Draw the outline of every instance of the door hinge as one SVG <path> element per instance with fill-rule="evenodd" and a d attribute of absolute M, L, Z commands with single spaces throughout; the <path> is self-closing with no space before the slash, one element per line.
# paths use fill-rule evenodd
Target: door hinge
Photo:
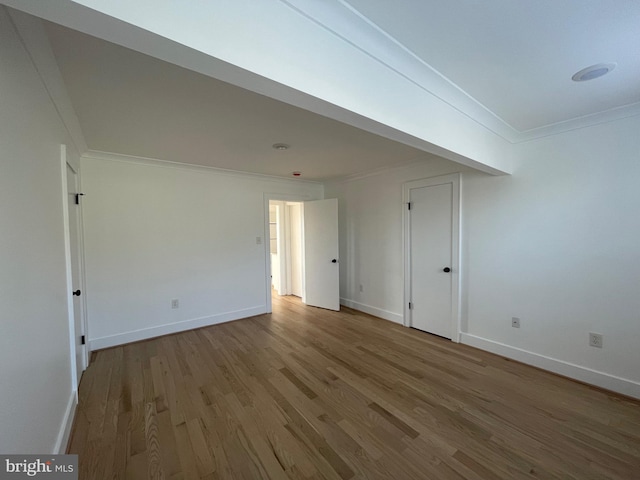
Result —
<path fill-rule="evenodd" d="M 85 345 L 86 344 L 85 335 L 82 335 L 81 338 L 81 345 Z"/>
<path fill-rule="evenodd" d="M 413 305 L 412 302 L 409 302 L 409 308 L 410 310 L 413 309 Z"/>
<path fill-rule="evenodd" d="M 84 194 L 82 193 L 76 193 L 75 196 L 75 204 L 78 205 L 80 204 L 80 196 L 84 196 Z"/>
<path fill-rule="evenodd" d="M 408 209 L 409 210 L 411 210 L 411 202 L 409 202 L 407 203 Z"/>

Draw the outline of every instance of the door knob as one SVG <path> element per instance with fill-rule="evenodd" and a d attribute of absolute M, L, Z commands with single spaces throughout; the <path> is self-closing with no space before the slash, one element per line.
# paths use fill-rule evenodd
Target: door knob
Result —
<path fill-rule="evenodd" d="M 337 259 L 333 259 L 332 262 L 333 263 L 337 263 Z"/>
<path fill-rule="evenodd" d="M 443 272 L 448 273 L 452 270 L 448 267 L 445 267 L 443 270 Z"/>
<path fill-rule="evenodd" d="M 81 290 L 79 289 L 73 292 L 74 297 L 75 296 L 80 296 L 81 294 Z"/>

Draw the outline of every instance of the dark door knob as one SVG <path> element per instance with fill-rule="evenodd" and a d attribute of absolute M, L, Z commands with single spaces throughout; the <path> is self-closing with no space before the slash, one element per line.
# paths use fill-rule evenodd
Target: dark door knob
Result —
<path fill-rule="evenodd" d="M 443 272 L 448 273 L 452 270 L 448 267 L 445 267 L 443 270 Z"/>
<path fill-rule="evenodd" d="M 73 292 L 74 297 L 75 296 L 80 296 L 81 294 L 81 290 L 79 289 Z"/>
<path fill-rule="evenodd" d="M 337 263 L 337 259 L 333 259 L 332 262 L 333 263 Z"/>

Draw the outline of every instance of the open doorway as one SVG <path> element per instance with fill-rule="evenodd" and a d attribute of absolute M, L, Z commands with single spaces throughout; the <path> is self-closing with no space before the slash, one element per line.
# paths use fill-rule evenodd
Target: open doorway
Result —
<path fill-rule="evenodd" d="M 271 198 L 265 194 L 265 276 L 266 312 L 272 312 L 272 293 L 282 296 L 299 296 L 302 302 L 306 305 L 338 311 L 340 309 L 338 255 L 338 204 L 337 199 L 302 201 L 295 199 L 285 199 Z"/>
<path fill-rule="evenodd" d="M 269 242 L 271 269 L 271 287 L 272 295 L 293 295 L 302 298 L 304 290 L 303 221 L 303 210 L 301 202 L 269 200 Z"/>

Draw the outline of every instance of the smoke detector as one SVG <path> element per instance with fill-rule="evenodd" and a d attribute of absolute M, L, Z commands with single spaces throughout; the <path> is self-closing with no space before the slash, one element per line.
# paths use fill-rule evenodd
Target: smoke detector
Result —
<path fill-rule="evenodd" d="M 579 71 L 572 76 L 572 80 L 578 82 L 586 81 L 595 79 L 603 76 L 609 73 L 616 67 L 616 63 L 600 63 L 585 68 Z"/>

